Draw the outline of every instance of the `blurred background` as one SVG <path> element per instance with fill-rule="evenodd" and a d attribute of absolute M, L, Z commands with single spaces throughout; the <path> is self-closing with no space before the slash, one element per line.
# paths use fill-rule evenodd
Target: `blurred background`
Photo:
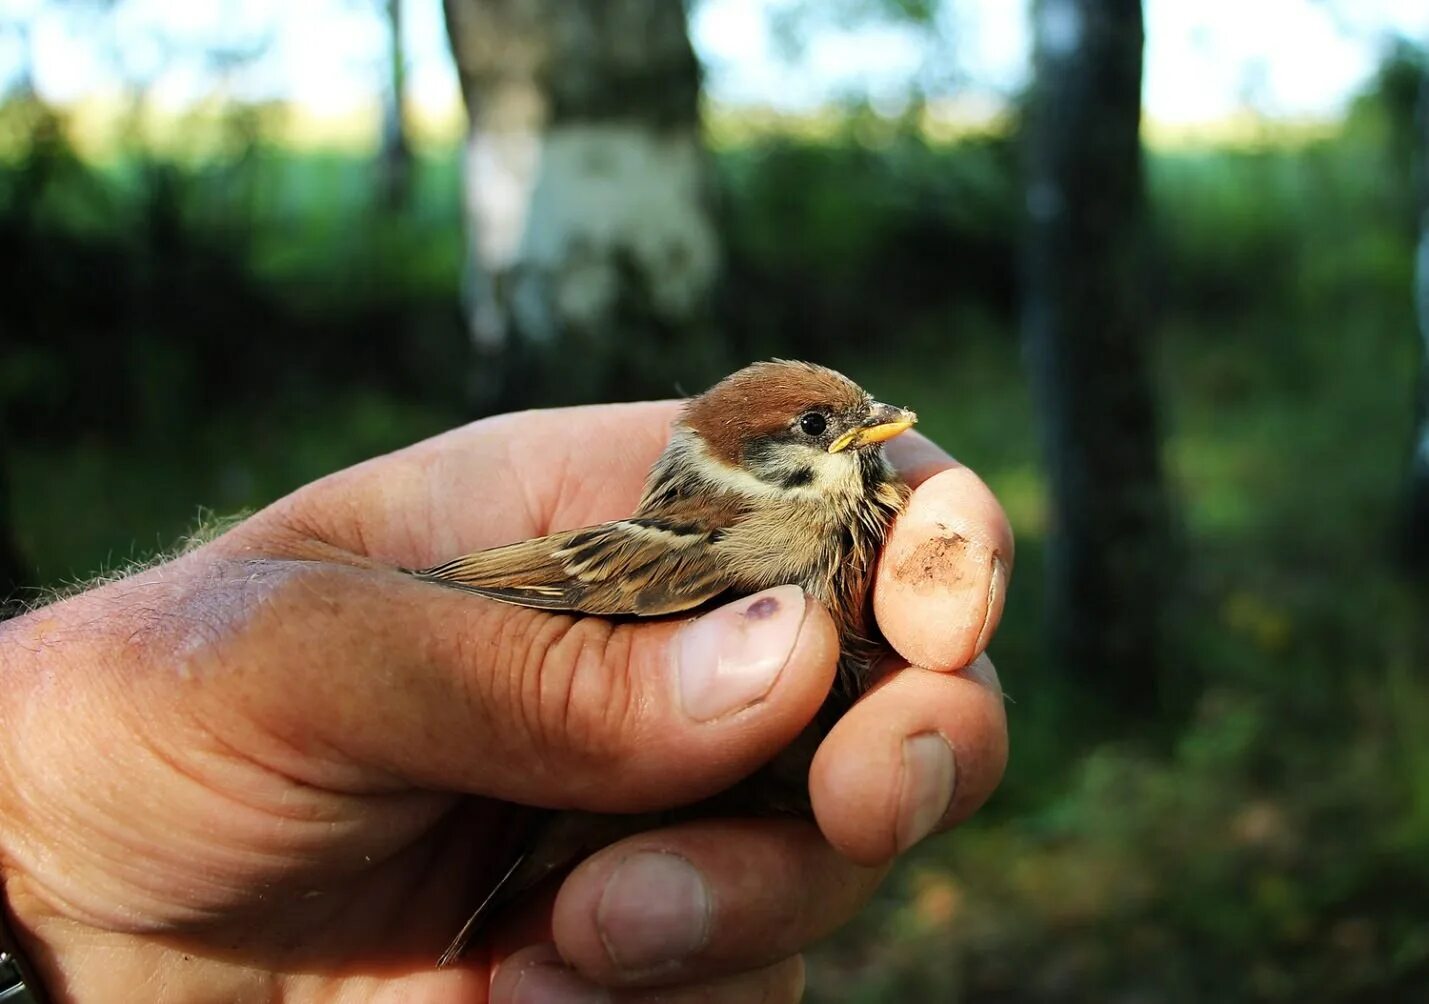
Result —
<path fill-rule="evenodd" d="M 1424 103 L 1429 7 L 1390 0 L 1144 0 L 608 0 L 264 0 L 9 0 L 0 11 L 0 359 L 0 591 L 21 601 L 170 547 L 200 515 L 256 508 L 319 475 L 497 409 L 691 392 L 748 360 L 780 354 L 819 359 L 921 413 L 925 430 L 987 478 L 1018 532 L 1018 572 L 994 653 L 1008 692 L 1014 754 L 1005 786 L 979 819 L 906 860 L 873 907 L 811 960 L 810 1001 L 1401 1001 L 1429 996 L 1429 422 L 1415 292 L 1429 141 Z M 1429 240 L 1416 287 L 1429 316 Z"/>

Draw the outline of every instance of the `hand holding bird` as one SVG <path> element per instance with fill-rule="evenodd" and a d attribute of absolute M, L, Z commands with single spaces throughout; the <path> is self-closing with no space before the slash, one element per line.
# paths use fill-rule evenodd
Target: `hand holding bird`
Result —
<path fill-rule="evenodd" d="M 268 507 L 213 542 L 172 561 L 0 624 L 0 763 L 0 858 L 12 925 L 49 984 L 101 999 L 114 987 L 164 986 L 178 1000 L 188 995 L 512 999 L 648 986 L 714 1000 L 793 999 L 802 949 L 851 917 L 874 891 L 890 857 L 974 812 L 998 782 L 1007 751 L 1001 692 L 981 651 L 999 616 L 1011 543 L 1002 512 L 981 481 L 914 432 L 889 441 L 886 454 L 913 491 L 872 576 L 877 628 L 900 654 L 819 743 L 806 785 L 816 824 L 800 819 L 699 819 L 629 836 L 581 861 L 553 893 L 521 903 L 452 969 L 432 970 L 433 960 L 497 870 L 518 804 L 616 814 L 668 809 L 724 790 L 789 744 L 817 713 L 836 675 L 839 633 L 825 606 L 791 585 L 670 618 L 610 620 L 532 610 L 422 583 L 391 570 L 631 516 L 682 406 L 666 402 L 527 412 L 484 420 L 325 478 Z M 767 681 L 752 704 L 750 682 Z"/>
<path fill-rule="evenodd" d="M 889 654 L 872 616 L 870 588 L 876 561 L 895 519 L 904 509 L 910 492 L 883 456 L 882 445 L 916 425 L 914 412 L 874 401 L 864 390 L 838 372 L 814 364 L 778 360 L 745 367 L 685 404 L 632 517 L 468 554 L 415 573 L 421 579 L 536 609 L 611 616 L 655 616 L 686 611 L 714 601 L 793 583 L 828 610 L 837 625 L 840 653 L 838 676 L 817 723 L 767 767 L 697 810 L 694 814 L 811 814 L 806 781 L 813 751 L 825 731 L 874 681 L 877 659 Z M 456 960 L 489 913 L 506 906 L 552 872 L 656 820 L 617 821 L 570 814 L 541 821 L 513 852 L 513 859 L 438 962 L 444 966 Z"/>

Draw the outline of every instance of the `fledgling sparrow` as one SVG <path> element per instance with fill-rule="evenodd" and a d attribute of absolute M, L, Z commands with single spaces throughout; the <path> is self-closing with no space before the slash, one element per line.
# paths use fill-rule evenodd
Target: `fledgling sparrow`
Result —
<path fill-rule="evenodd" d="M 914 412 L 877 403 L 855 383 L 831 369 L 803 362 L 777 361 L 749 365 L 686 403 L 666 447 L 649 473 L 641 501 L 632 517 L 476 552 L 412 574 L 516 605 L 601 616 L 653 616 L 673 614 L 785 584 L 797 584 L 829 610 L 838 628 L 841 650 L 836 683 L 815 724 L 773 763 L 702 807 L 810 815 L 806 776 L 816 741 L 870 683 L 874 663 L 886 647 L 871 617 L 870 588 L 875 562 L 891 524 L 908 499 L 909 490 L 887 462 L 879 444 L 914 426 Z M 458 956 L 485 914 L 582 855 L 651 824 L 651 820 L 559 812 L 548 818 L 438 963 L 447 964 Z"/>

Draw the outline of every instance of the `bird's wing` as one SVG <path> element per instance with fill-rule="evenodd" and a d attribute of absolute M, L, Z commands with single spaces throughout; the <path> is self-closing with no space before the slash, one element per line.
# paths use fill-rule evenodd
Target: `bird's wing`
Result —
<path fill-rule="evenodd" d="M 725 532 L 718 526 L 680 523 L 669 517 L 654 516 L 620 520 L 477 552 L 414 573 L 418 578 L 468 590 L 493 599 L 535 608 L 601 615 L 655 616 L 694 608 L 730 587 L 723 565 L 710 550 Z"/>

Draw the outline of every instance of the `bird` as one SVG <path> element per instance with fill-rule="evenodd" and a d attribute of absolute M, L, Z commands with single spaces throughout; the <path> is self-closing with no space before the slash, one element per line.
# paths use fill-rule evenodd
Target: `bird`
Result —
<path fill-rule="evenodd" d="M 893 521 L 906 505 L 910 491 L 883 454 L 882 444 L 917 424 L 914 411 L 880 403 L 847 376 L 819 364 L 777 359 L 748 365 L 684 402 L 667 444 L 648 474 L 638 506 L 630 517 L 475 552 L 411 573 L 416 578 L 508 603 L 542 610 L 614 618 L 674 616 L 792 582 L 827 608 L 836 625 L 841 649 L 835 683 L 815 720 L 800 738 L 758 773 L 691 810 L 695 815 L 729 810 L 811 816 L 807 786 L 808 767 L 819 738 L 869 685 L 887 646 L 872 617 L 870 590 L 876 562 Z M 439 967 L 455 962 L 488 915 L 578 857 L 659 821 L 554 811 L 532 823 L 526 843 L 440 958 Z"/>

